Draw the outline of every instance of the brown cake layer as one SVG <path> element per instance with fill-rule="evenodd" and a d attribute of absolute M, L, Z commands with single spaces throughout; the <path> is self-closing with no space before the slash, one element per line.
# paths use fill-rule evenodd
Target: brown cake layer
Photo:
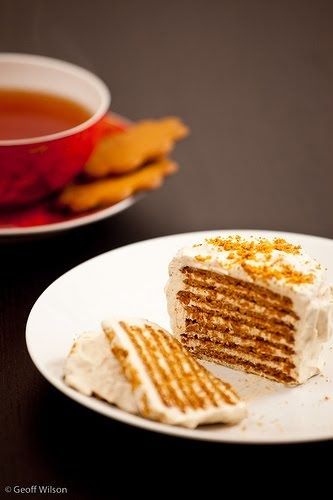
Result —
<path fill-rule="evenodd" d="M 287 352 L 279 346 L 276 347 L 270 343 L 249 339 L 244 339 L 228 333 L 222 334 L 223 333 L 218 334 L 212 330 L 206 330 L 205 332 L 201 333 L 190 331 L 181 334 L 182 343 L 187 339 L 195 339 L 202 342 L 207 341 L 211 342 L 217 346 L 224 346 L 238 348 L 240 352 L 251 352 L 267 357 L 273 357 L 279 360 L 289 360 L 291 356 L 289 352 Z"/>
<path fill-rule="evenodd" d="M 203 288 L 211 288 L 226 294 L 234 294 L 235 297 L 242 298 L 259 304 L 262 303 L 268 307 L 273 306 L 277 311 L 280 310 L 284 313 L 292 314 L 297 320 L 298 318 L 292 307 L 292 302 L 290 298 L 278 294 L 261 286 L 230 277 L 230 276 L 213 272 L 186 266 L 181 270 L 185 277 L 184 280 L 185 285 L 192 282 Z"/>
<path fill-rule="evenodd" d="M 184 306 L 185 309 L 189 318 L 198 322 L 216 321 L 218 325 L 218 319 L 226 320 L 231 326 L 246 326 L 257 331 L 269 332 L 273 337 L 277 339 L 281 338 L 286 340 L 288 342 L 293 342 L 294 336 L 292 330 L 279 328 L 275 326 L 271 326 L 268 322 L 264 324 L 247 318 L 245 315 L 229 313 L 230 311 L 223 309 L 212 311 L 208 309 L 204 303 L 200 306 Z"/>
<path fill-rule="evenodd" d="M 250 300 L 246 299 L 242 294 L 238 294 L 230 291 L 228 287 L 225 287 L 220 290 L 212 286 L 205 286 L 194 281 L 185 279 L 184 282 L 186 285 L 186 291 L 204 299 L 208 299 L 215 302 L 223 302 L 231 306 L 237 304 L 237 308 L 247 309 L 265 317 L 269 316 L 277 322 L 282 321 L 293 326 L 297 321 L 297 316 L 290 311 L 284 310 L 276 305 L 272 305 L 263 299 L 258 298 Z"/>
<path fill-rule="evenodd" d="M 221 353 L 217 357 L 215 353 L 211 353 L 206 349 L 198 349 L 188 348 L 189 352 L 194 356 L 199 359 L 211 362 L 217 362 L 228 367 L 245 371 L 256 375 L 263 376 L 272 380 L 287 384 L 294 385 L 298 382 L 294 377 L 283 371 L 258 363 L 253 363 L 249 361 L 244 361 L 240 362 L 236 357 L 227 354 Z"/>
<path fill-rule="evenodd" d="M 182 305 L 186 314 L 184 329 L 180 337 L 182 344 L 196 356 L 240 369 L 286 383 L 295 383 L 294 344 L 294 335 L 298 317 L 293 310 L 290 298 L 280 295 L 262 286 L 213 272 L 186 266 L 182 271 L 184 275 L 184 288 L 177 293 L 177 298 Z"/>
<path fill-rule="evenodd" d="M 223 308 L 227 313 L 234 314 L 237 316 L 243 316 L 251 322 L 257 322 L 264 326 L 269 326 L 273 328 L 279 329 L 279 331 L 287 331 L 294 330 L 294 325 L 281 318 L 278 318 L 273 315 L 258 313 L 254 307 L 242 307 L 236 302 L 232 303 L 227 300 L 216 300 L 210 294 L 204 297 L 189 291 L 180 291 L 178 294 L 178 298 L 186 304 L 193 305 L 194 307 L 198 304 L 205 304 L 206 310 L 209 312 L 215 312 L 220 310 Z"/>
<path fill-rule="evenodd" d="M 210 338 L 215 338 L 223 340 L 224 338 L 227 340 L 232 338 L 233 340 L 237 339 L 241 343 L 246 344 L 254 343 L 268 349 L 270 353 L 275 350 L 278 350 L 287 354 L 288 355 L 292 355 L 295 353 L 291 343 L 289 346 L 289 344 L 273 341 L 269 335 L 264 336 L 262 331 L 260 334 L 256 334 L 249 328 L 245 331 L 242 329 L 230 328 L 230 326 L 218 327 L 210 322 L 206 323 L 203 332 L 200 324 L 190 319 L 186 319 L 186 335 L 189 334 L 208 336 Z"/>
<path fill-rule="evenodd" d="M 282 368 L 288 372 L 292 371 L 295 367 L 292 359 L 288 358 L 256 351 L 253 347 L 244 347 L 239 344 L 231 342 L 216 343 L 207 338 L 205 339 L 200 339 L 188 336 L 185 338 L 187 345 L 193 348 L 204 348 L 210 351 L 211 354 L 214 353 L 218 356 L 221 352 L 226 353 L 238 358 L 242 361 L 246 360 L 255 363 L 259 362 L 273 367 L 277 369 Z"/>

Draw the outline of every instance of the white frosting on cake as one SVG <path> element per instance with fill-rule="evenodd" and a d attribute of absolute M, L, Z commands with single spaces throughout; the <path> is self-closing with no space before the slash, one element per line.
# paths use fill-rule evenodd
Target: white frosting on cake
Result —
<path fill-rule="evenodd" d="M 300 319 L 296 322 L 295 341 L 297 381 L 301 383 L 319 372 L 323 361 L 321 357 L 322 345 L 332 336 L 333 304 L 333 298 L 332 287 L 325 282 L 325 272 L 318 262 L 300 249 L 299 253 L 290 253 L 280 250 L 273 249 L 269 256 L 265 253 L 252 255 L 247 259 L 238 259 L 234 250 L 227 250 L 220 246 L 206 240 L 198 245 L 189 246 L 179 250 L 169 266 L 169 280 L 166 286 L 166 293 L 172 331 L 177 336 L 184 332 L 186 315 L 185 309 L 177 298 L 177 293 L 184 288 L 182 269 L 187 266 L 214 272 L 259 285 L 291 299 L 293 309 Z M 284 275 L 279 276 L 279 271 L 287 268 L 299 273 L 311 277 L 308 282 L 294 282 Z M 263 279 L 259 275 L 254 277 L 245 270 L 244 261 L 247 266 L 255 267 L 266 266 L 272 273 Z M 258 243 L 262 240 L 255 237 L 245 240 Z M 273 275 L 276 270 L 278 278 Z"/>
<path fill-rule="evenodd" d="M 109 342 L 103 332 L 95 333 L 89 332 L 81 335 L 75 342 L 65 362 L 64 369 L 64 379 L 67 385 L 86 395 L 90 396 L 94 395 L 110 403 L 115 404 L 127 411 L 133 413 L 137 413 L 137 406 L 131 390 L 131 386 L 126 379 L 118 362 L 111 351 Z"/>

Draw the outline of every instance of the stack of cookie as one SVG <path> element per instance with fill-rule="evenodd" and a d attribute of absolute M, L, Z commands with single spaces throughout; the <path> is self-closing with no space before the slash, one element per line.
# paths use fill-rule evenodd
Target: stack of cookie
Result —
<path fill-rule="evenodd" d="M 107 135 L 100 141 L 85 168 L 84 175 L 84 182 L 76 182 L 66 187 L 59 197 L 59 201 L 62 206 L 73 212 L 81 212 L 109 206 L 119 202 L 140 191 L 155 189 L 160 186 L 165 177 L 177 171 L 177 164 L 166 157 L 172 150 L 177 141 L 187 136 L 189 130 L 178 118 L 170 117 L 165 119 L 143 121 L 130 126 L 122 132 L 117 134 Z"/>

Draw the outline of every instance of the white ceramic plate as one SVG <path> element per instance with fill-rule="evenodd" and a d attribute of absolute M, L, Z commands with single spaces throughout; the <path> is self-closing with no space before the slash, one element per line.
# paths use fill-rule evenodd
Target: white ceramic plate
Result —
<path fill-rule="evenodd" d="M 26 332 L 28 350 L 35 365 L 48 381 L 69 397 L 102 414 L 138 427 L 183 437 L 223 442 L 274 443 L 320 440 L 333 438 L 333 350 L 328 346 L 325 352 L 326 363 L 323 375 L 314 377 L 301 387 L 291 388 L 250 375 L 222 367 L 207 365 L 214 373 L 232 383 L 249 405 L 249 417 L 239 425 L 230 427 L 219 425 L 207 426 L 192 430 L 165 425 L 134 416 L 96 399 L 84 396 L 66 386 L 62 379 L 63 362 L 75 337 L 84 331 L 98 329 L 101 320 L 113 315 L 143 317 L 159 323 L 164 327 L 169 327 L 164 291 L 168 271 L 168 263 L 179 247 L 200 240 L 210 234 L 228 234 L 233 232 L 246 235 L 253 234 L 271 236 L 277 235 L 299 243 L 311 254 L 328 268 L 328 279 L 333 283 L 333 240 L 298 234 L 261 231 L 236 231 L 192 233 L 177 235 L 145 241 L 114 250 L 83 263 L 56 280 L 38 299 L 29 316 Z"/>

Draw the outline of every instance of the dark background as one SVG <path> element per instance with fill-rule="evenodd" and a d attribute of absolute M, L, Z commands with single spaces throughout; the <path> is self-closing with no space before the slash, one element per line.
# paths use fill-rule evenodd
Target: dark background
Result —
<path fill-rule="evenodd" d="M 178 146 L 174 156 L 182 167 L 180 173 L 168 181 L 162 190 L 151 194 L 127 211 L 107 221 L 48 239 L 28 242 L 0 243 L 0 381 L 0 436 L 1 480 L 4 485 L 50 484 L 68 487 L 71 498 L 127 497 L 130 485 L 135 486 L 137 495 L 147 493 L 147 470 L 153 468 L 165 491 L 172 491 L 172 471 L 181 471 L 177 477 L 184 477 L 185 465 L 199 464 L 197 483 L 207 483 L 201 471 L 215 453 L 223 470 L 235 460 L 245 462 L 254 455 L 283 457 L 283 463 L 297 455 L 321 454 L 330 444 L 256 448 L 196 443 L 137 430 L 92 413 L 59 394 L 44 381 L 34 368 L 25 350 L 24 329 L 29 310 L 43 289 L 66 270 L 92 256 L 127 243 L 159 235 L 195 230 L 225 228 L 257 228 L 295 231 L 333 237 L 332 217 L 333 33 L 333 3 L 320 1 L 202 1 L 56 0 L 0 0 L 0 51 L 30 52 L 66 59 L 92 70 L 102 77 L 112 89 L 112 109 L 134 120 L 176 114 L 183 118 L 193 131 L 190 138 Z M 143 464 L 146 468 L 144 481 L 130 481 Z"/>

